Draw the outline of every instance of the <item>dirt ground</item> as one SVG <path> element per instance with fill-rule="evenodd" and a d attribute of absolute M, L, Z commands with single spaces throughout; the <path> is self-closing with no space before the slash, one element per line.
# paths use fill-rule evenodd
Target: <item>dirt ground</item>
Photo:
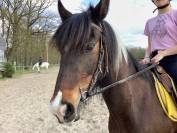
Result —
<path fill-rule="evenodd" d="M 79 121 L 67 124 L 59 124 L 54 116 L 50 113 L 49 108 L 49 101 L 52 94 L 54 90 L 55 81 L 58 73 L 58 68 L 53 68 L 45 72 L 44 70 L 40 73 L 27 74 L 20 77 L 6 80 L 0 81 L 0 133 L 108 133 L 107 125 L 108 117 L 108 112 L 106 107 L 103 101 L 102 101 L 96 97 L 92 99 L 90 104 L 86 105 L 85 109 L 82 109 L 80 114 L 81 118 Z"/>

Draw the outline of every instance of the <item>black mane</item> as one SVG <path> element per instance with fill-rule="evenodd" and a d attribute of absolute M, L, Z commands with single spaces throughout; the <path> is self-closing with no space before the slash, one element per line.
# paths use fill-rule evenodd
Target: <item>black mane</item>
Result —
<path fill-rule="evenodd" d="M 134 59 L 134 57 L 130 51 L 128 51 L 128 56 L 130 61 L 134 67 L 136 72 L 138 72 L 146 68 L 147 66 L 148 68 L 148 65 L 144 65 L 139 63 L 135 57 Z M 152 83 L 153 82 L 152 75 L 150 71 L 147 71 L 145 72 L 141 75 L 140 76 L 149 81 Z"/>

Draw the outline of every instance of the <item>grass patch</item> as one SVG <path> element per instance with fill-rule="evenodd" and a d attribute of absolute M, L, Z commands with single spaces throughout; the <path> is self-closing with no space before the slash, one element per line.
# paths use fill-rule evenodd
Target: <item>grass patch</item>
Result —
<path fill-rule="evenodd" d="M 19 69 L 18 71 L 17 69 L 13 77 L 18 77 L 25 74 L 34 73 L 32 72 L 35 72 L 30 69 L 24 69 L 26 70 Z"/>
<path fill-rule="evenodd" d="M 26 74 L 32 73 L 35 72 L 30 69 L 25 70 L 19 69 L 17 70 L 16 70 L 12 78 L 14 77 L 18 77 L 23 75 Z M 1 73 L 0 76 L 0 80 L 4 80 L 8 78 L 6 78 L 2 77 Z"/>
<path fill-rule="evenodd" d="M 14 74 L 12 78 L 20 77 L 21 76 L 27 74 L 34 73 L 38 73 L 36 69 L 34 71 L 30 68 L 28 69 L 17 69 Z M 57 65 L 50 65 L 49 70 L 54 68 L 59 66 Z M 9 79 L 7 78 L 3 78 L 1 74 L 0 75 L 0 81 L 3 80 Z M 45 72 L 45 68 L 40 70 L 42 71 L 41 72 L 44 70 Z"/>
<path fill-rule="evenodd" d="M 0 80 L 5 80 L 7 78 L 3 78 L 1 74 L 0 75 Z"/>

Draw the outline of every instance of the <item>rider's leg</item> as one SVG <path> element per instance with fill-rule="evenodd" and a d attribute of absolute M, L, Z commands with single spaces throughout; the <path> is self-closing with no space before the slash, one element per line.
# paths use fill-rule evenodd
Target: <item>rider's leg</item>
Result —
<path fill-rule="evenodd" d="M 176 85 L 177 85 L 177 55 L 171 55 L 173 56 L 168 56 L 163 59 L 162 60 L 161 62 L 160 60 L 160 64 L 166 71 L 173 79 Z"/>
<path fill-rule="evenodd" d="M 39 74 L 40 72 L 40 66 L 37 67 Z"/>

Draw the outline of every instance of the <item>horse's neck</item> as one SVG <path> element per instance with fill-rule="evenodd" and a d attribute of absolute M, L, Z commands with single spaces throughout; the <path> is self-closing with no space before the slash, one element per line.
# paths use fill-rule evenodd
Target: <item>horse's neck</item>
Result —
<path fill-rule="evenodd" d="M 127 104 L 131 104 L 133 96 L 133 90 L 136 91 L 136 89 L 137 89 L 135 84 L 132 84 L 132 81 L 134 80 L 130 80 L 128 81 L 127 81 L 110 89 L 106 92 L 105 93 L 105 99 L 107 103 L 108 101 L 108 109 L 109 107 L 109 103 L 111 100 L 111 103 L 115 104 L 114 106 L 110 105 L 113 106 L 110 108 L 114 107 L 117 108 L 117 107 L 126 105 L 126 106 L 126 107 L 122 108 L 121 108 L 118 110 L 122 109 L 126 109 L 128 107 L 129 108 L 130 106 L 127 106 L 128 105 Z M 113 82 L 123 79 L 127 77 L 133 73 L 135 72 L 135 70 L 131 64 L 131 63 L 123 61 L 119 67 L 118 78 L 116 79 L 106 79 L 109 83 L 107 84 L 111 84 Z M 126 103 L 125 105 L 124 103 L 125 101 Z"/>
<path fill-rule="evenodd" d="M 113 88 L 112 88 L 103 94 L 103 96 L 108 107 L 110 113 L 110 117 L 113 117 L 115 126 L 123 127 L 129 124 L 129 125 L 133 126 L 136 120 L 136 119 L 140 119 L 137 117 L 139 112 L 140 114 L 142 109 L 142 108 L 147 109 L 149 109 L 149 103 L 153 104 L 152 100 L 153 102 L 155 95 L 155 90 L 153 90 L 150 83 L 145 79 L 139 76 L 140 77 L 136 77 L 136 78 L 126 82 Z M 120 67 L 119 70 L 118 76 L 118 80 L 122 79 L 136 72 L 134 66 L 129 62 L 130 63 L 123 62 Z M 127 130 L 129 130 L 127 126 Z M 130 127 L 130 131 L 132 127 Z M 133 131 L 129 132 L 131 133 Z M 120 125 L 115 125 L 118 124 Z"/>
<path fill-rule="evenodd" d="M 132 89 L 130 89 L 130 87 L 133 88 L 133 85 L 129 85 L 131 81 L 127 81 L 110 89 L 105 93 L 106 95 L 106 101 L 108 97 L 108 102 L 111 101 L 117 105 L 121 104 L 121 102 L 119 103 L 116 102 L 120 99 L 120 101 L 124 101 L 122 100 L 128 98 L 130 101 L 132 96 L 130 94 L 132 93 Z M 110 83 L 106 83 L 108 84 L 111 84 L 113 82 L 118 81 L 127 77 L 132 74 L 134 70 L 132 65 L 127 62 L 123 61 L 120 65 L 119 67 L 118 78 L 116 79 L 110 78 L 104 79 Z M 114 98 L 119 99 L 117 100 L 114 99 Z M 129 94 L 130 96 L 127 95 Z M 103 82 L 105 82 L 104 80 Z M 108 92 L 110 93 L 107 93 Z M 110 96 L 107 96 L 108 95 Z"/>

